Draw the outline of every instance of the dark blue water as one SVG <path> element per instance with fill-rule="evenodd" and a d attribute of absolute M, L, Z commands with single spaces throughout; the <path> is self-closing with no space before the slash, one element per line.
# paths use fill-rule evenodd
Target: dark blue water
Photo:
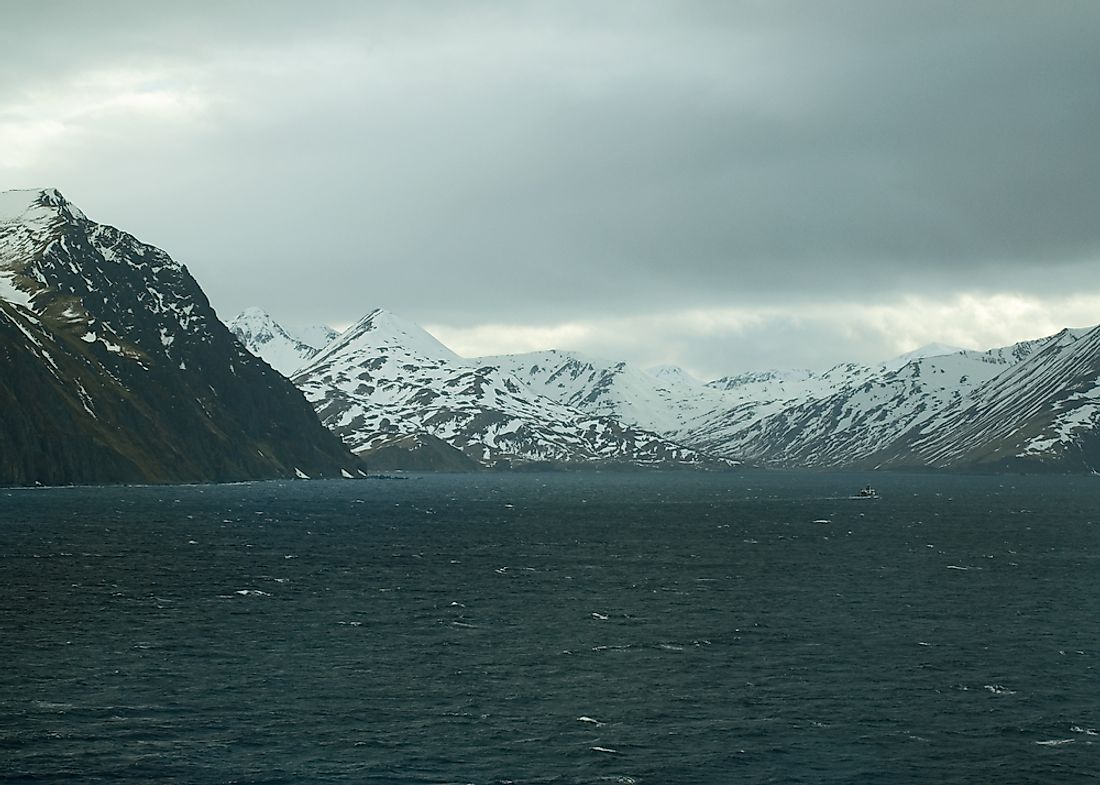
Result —
<path fill-rule="evenodd" d="M 875 475 L 881 498 L 867 501 L 844 498 L 869 478 L 855 475 L 760 473 L 724 474 L 617 474 L 430 476 L 402 481 L 295 482 L 229 486 L 0 490 L 0 782 L 350 783 L 1081 783 L 1094 781 L 1100 753 L 1100 479 Z"/>

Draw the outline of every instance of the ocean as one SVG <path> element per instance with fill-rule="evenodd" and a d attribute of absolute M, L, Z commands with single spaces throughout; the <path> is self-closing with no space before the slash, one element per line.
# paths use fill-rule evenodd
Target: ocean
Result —
<path fill-rule="evenodd" d="M 190 486 L 0 489 L 0 783 L 639 783 L 1094 783 L 1100 756 L 1100 478 L 744 471 L 431 475 L 384 479 Z M 870 481 L 879 498 L 849 498 Z"/>

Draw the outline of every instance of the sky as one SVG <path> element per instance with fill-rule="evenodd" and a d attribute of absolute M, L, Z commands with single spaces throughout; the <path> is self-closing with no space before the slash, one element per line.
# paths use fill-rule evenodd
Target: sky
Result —
<path fill-rule="evenodd" d="M 188 266 L 224 320 L 255 304 L 290 326 L 322 322 L 343 328 L 377 306 L 418 322 L 464 356 L 560 348 L 647 365 L 677 363 L 703 379 L 763 368 L 824 368 L 840 361 L 878 361 L 932 342 L 983 349 L 1100 321 L 1100 2 L 820 0 L 404 2 L 64 2 L 39 0 L 5 7 L 0 35 L 0 189 L 56 187 L 93 219 L 123 228 Z"/>

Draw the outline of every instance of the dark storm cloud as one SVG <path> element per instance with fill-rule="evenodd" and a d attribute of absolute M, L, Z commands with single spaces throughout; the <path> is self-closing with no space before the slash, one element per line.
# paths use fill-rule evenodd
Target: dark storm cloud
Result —
<path fill-rule="evenodd" d="M 130 227 L 187 261 L 224 313 L 256 303 L 306 319 L 351 320 L 377 302 L 427 322 L 559 320 L 690 307 L 813 302 L 866 290 L 883 298 L 960 291 L 1050 294 L 1100 289 L 1100 153 L 1100 4 L 1092 2 L 326 3 L 82 3 L 43 3 L 6 9 L 0 82 L 0 123 L 24 121 L 35 97 L 84 74 L 114 69 L 150 74 L 138 90 L 176 89 L 190 102 L 168 121 L 103 110 L 67 119 L 48 153 L 3 173 L 67 189 L 92 215 Z"/>

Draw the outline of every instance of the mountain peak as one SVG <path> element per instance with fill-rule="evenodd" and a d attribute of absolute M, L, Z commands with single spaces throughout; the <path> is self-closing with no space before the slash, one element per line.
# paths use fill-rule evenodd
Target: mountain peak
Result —
<path fill-rule="evenodd" d="M 376 308 L 368 313 L 331 343 L 319 354 L 316 360 L 350 348 L 389 351 L 399 350 L 425 358 L 461 361 L 460 357 L 417 324 L 382 308 Z"/>
<path fill-rule="evenodd" d="M 914 360 L 955 354 L 966 350 L 958 347 L 933 342 L 883 362 L 880 366 L 892 370 L 897 370 Z"/>
<path fill-rule="evenodd" d="M 257 306 L 249 306 L 242 311 L 237 318 L 242 319 L 269 321 L 273 321 L 272 317 L 263 309 Z"/>
<path fill-rule="evenodd" d="M 0 413 L 0 484 L 217 481 L 293 476 L 300 473 L 334 476 L 355 462 L 336 437 L 323 429 L 315 414 L 292 384 L 244 350 L 217 317 L 198 283 L 168 254 L 116 228 L 89 220 L 55 188 L 0 193 L 0 400 L 6 401 Z"/>
<path fill-rule="evenodd" d="M 692 387 L 697 387 L 702 386 L 702 382 L 677 365 L 658 365 L 644 369 L 647 374 L 658 381 L 676 383 Z"/>
<path fill-rule="evenodd" d="M 48 221 L 56 217 L 85 221 L 86 217 L 82 211 L 69 201 L 55 188 L 41 188 L 39 189 L 11 190 L 0 192 L 0 223 L 27 223 Z"/>
<path fill-rule="evenodd" d="M 268 313 L 260 307 L 250 306 L 227 323 L 233 331 L 244 331 L 255 333 L 286 335 L 285 329 Z"/>
<path fill-rule="evenodd" d="M 270 366 L 284 375 L 289 376 L 317 353 L 318 348 L 301 341 L 262 308 L 251 306 L 227 323 L 230 330 L 249 351 L 265 360 Z"/>

